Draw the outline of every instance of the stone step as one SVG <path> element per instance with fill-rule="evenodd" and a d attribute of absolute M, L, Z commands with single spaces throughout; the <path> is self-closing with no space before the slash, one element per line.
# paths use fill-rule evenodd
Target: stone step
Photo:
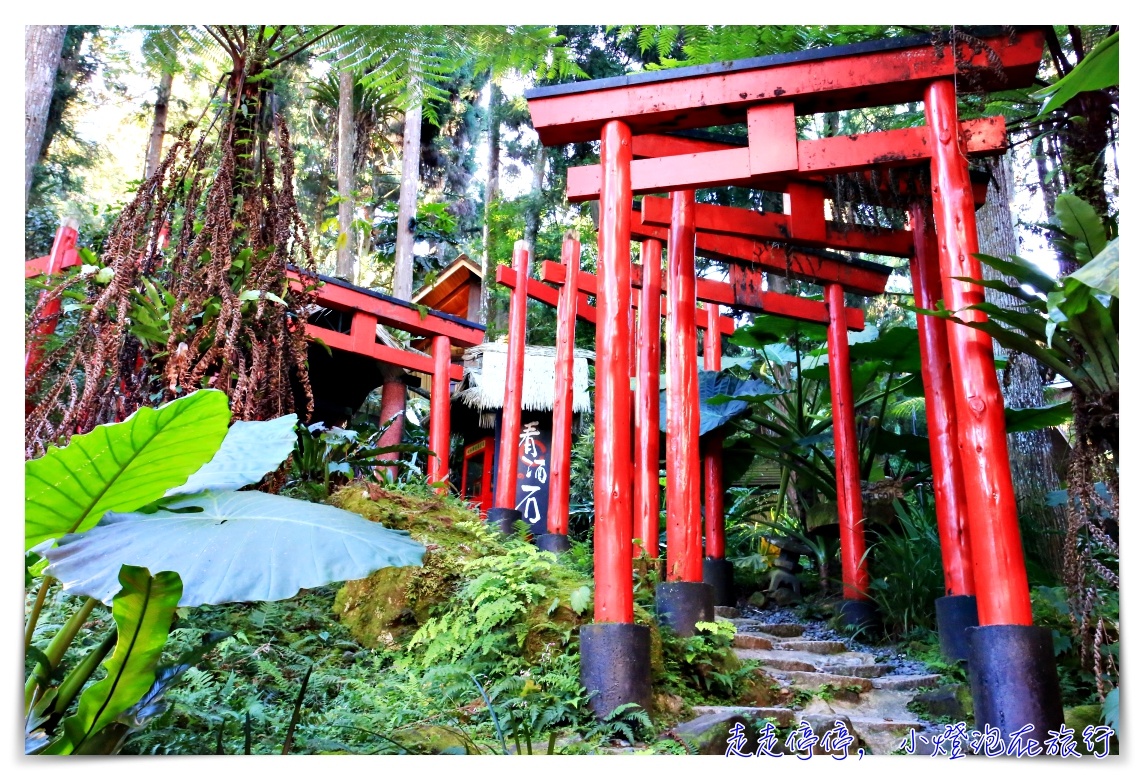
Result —
<path fill-rule="evenodd" d="M 767 718 L 775 720 L 778 726 L 785 728 L 794 724 L 796 719 L 794 711 L 788 708 L 772 707 L 726 706 L 693 706 L 694 713 L 698 716 L 716 714 L 739 714 L 749 718 L 762 719 Z"/>
<path fill-rule="evenodd" d="M 788 677 L 793 685 L 803 689 L 812 690 L 824 685 L 834 686 L 839 689 L 857 688 L 861 694 L 870 691 L 873 687 L 872 681 L 865 678 L 805 671 L 787 672 L 784 676 Z"/>
<path fill-rule="evenodd" d="M 904 738 L 908 736 L 911 729 L 920 732 L 924 731 L 924 725 L 916 721 L 890 720 L 874 718 L 864 718 L 851 716 L 852 731 L 866 744 L 868 753 L 872 755 L 893 755 L 901 745 Z"/>
<path fill-rule="evenodd" d="M 934 674 L 926 675 L 888 675 L 876 678 L 873 683 L 875 688 L 900 691 L 934 687 L 940 684 L 942 676 Z"/>
<path fill-rule="evenodd" d="M 757 631 L 777 637 L 792 638 L 801 636 L 804 632 L 804 627 L 798 624 L 760 624 Z"/>
<path fill-rule="evenodd" d="M 730 619 L 741 617 L 741 613 L 737 608 L 730 606 L 720 606 L 718 605 L 714 607 L 714 613 L 716 617 L 722 617 Z"/>
<path fill-rule="evenodd" d="M 777 670 L 783 672 L 814 672 L 818 669 L 812 662 L 787 655 L 781 651 L 742 649 L 735 649 L 735 655 L 742 660 L 760 661 L 767 670 Z"/>
<path fill-rule="evenodd" d="M 732 623 L 738 632 L 758 632 L 762 630 L 762 625 L 758 620 L 739 618 L 723 618 L 716 616 L 716 621 L 724 621 Z"/>
<path fill-rule="evenodd" d="M 761 634 L 749 632 L 737 632 L 733 641 L 733 647 L 745 649 L 765 650 L 769 650 L 773 649 L 774 643 L 774 638 Z"/>
<path fill-rule="evenodd" d="M 834 654 L 847 652 L 848 649 L 843 642 L 837 641 L 785 640 L 776 645 L 776 649 L 781 649 L 813 653 L 822 654 Z"/>
<path fill-rule="evenodd" d="M 821 672 L 846 676 L 859 677 L 870 679 L 883 677 L 891 672 L 894 667 L 888 664 L 876 664 L 857 664 L 853 665 L 843 664 L 826 664 L 821 667 Z"/>

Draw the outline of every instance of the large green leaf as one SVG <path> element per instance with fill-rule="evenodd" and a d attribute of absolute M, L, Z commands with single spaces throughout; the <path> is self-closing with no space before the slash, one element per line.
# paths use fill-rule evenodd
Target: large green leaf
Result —
<path fill-rule="evenodd" d="M 65 537 L 47 554 L 51 563 L 47 569 L 69 593 L 87 595 L 105 602 L 115 593 L 114 572 L 122 563 L 178 572 L 184 582 L 180 606 L 255 601 L 272 601 L 290 598 L 300 590 L 339 581 L 364 578 L 382 567 L 420 565 L 425 548 L 402 531 L 391 530 L 342 509 L 253 491 L 234 492 L 222 491 L 187 497 L 153 513 L 109 513 L 100 525 L 86 533 Z M 186 511 L 199 506 L 202 512 Z"/>
<path fill-rule="evenodd" d="M 1111 240 L 1098 255 L 1069 276 L 1093 288 L 1119 298 L 1118 266 L 1118 237 Z"/>
<path fill-rule="evenodd" d="M 1046 88 L 1032 94 L 1035 99 L 1046 98 L 1038 116 L 1043 116 L 1063 105 L 1081 92 L 1103 89 L 1119 83 L 1119 30 L 1101 42 L 1068 73 L 1060 80 Z"/>
<path fill-rule="evenodd" d="M 757 379 L 745 380 L 726 372 L 701 371 L 699 373 L 700 425 L 698 430 L 701 436 L 748 412 L 750 403 L 760 401 L 783 393 Z M 665 391 L 660 398 L 660 425 L 663 432 L 667 432 L 667 395 Z"/>
<path fill-rule="evenodd" d="M 297 414 L 289 414 L 269 421 L 238 421 L 231 426 L 213 458 L 192 475 L 185 484 L 167 491 L 166 496 L 192 493 L 208 490 L 232 490 L 256 483 L 280 465 L 293 451 L 297 438 L 295 430 Z"/>
<path fill-rule="evenodd" d="M 1055 202 L 1055 215 L 1062 229 L 1076 241 L 1075 245 L 1078 262 L 1083 265 L 1101 252 L 1107 243 L 1107 239 L 1103 222 L 1090 203 L 1070 193 L 1062 193 Z"/>
<path fill-rule="evenodd" d="M 100 741 L 97 734 L 148 692 L 155 680 L 155 671 L 172 622 L 182 589 L 179 576 L 172 571 L 162 571 L 152 577 L 148 569 L 125 565 L 118 572 L 118 587 L 113 599 L 113 614 L 117 629 L 117 641 L 112 657 L 105 662 L 106 677 L 85 690 L 80 698 L 77 713 L 64 721 L 62 735 L 45 750 L 46 754 L 88 753 Z"/>
<path fill-rule="evenodd" d="M 1058 404 L 1042 407 L 1034 407 L 1022 409 L 1005 408 L 1006 433 L 1014 433 L 1031 431 L 1062 424 L 1072 418 L 1072 403 L 1067 401 Z"/>
<path fill-rule="evenodd" d="M 50 447 L 44 456 L 25 463 L 25 544 L 26 550 L 46 540 L 88 530 L 108 511 L 133 511 L 161 498 L 167 490 L 180 485 L 215 454 L 225 435 L 230 414 L 226 394 L 213 390 L 201 390 L 157 408 L 143 407 L 122 422 L 98 426 L 89 433 L 73 437 L 65 448 Z"/>
<path fill-rule="evenodd" d="M 1009 260 L 1005 260 L 984 254 L 973 254 L 981 263 L 990 267 L 1008 277 L 1013 277 L 1021 285 L 1027 285 L 1043 294 L 1057 287 L 1057 281 L 1035 264 L 1016 255 L 1011 255 Z M 971 282 L 978 283 L 975 279 Z"/>

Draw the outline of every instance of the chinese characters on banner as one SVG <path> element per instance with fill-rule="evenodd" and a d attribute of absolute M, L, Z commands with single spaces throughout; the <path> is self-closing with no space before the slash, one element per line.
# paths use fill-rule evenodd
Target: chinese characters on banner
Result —
<path fill-rule="evenodd" d="M 522 519 L 530 525 L 533 536 L 547 532 L 547 510 L 548 506 L 551 433 L 551 417 L 547 414 L 531 414 L 522 413 L 518 453 L 516 507 L 522 514 Z"/>

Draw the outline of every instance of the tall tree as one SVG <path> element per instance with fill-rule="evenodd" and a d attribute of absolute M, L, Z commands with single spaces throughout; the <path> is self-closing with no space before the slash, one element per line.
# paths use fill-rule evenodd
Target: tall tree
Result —
<path fill-rule="evenodd" d="M 354 149 L 355 145 L 353 116 L 354 112 L 354 87 L 355 75 L 347 68 L 339 73 L 337 162 L 338 210 L 339 234 L 336 247 L 336 276 L 351 282 L 355 281 L 356 260 L 352 238 L 353 209 Z"/>
<path fill-rule="evenodd" d="M 153 173 L 158 169 L 162 153 L 168 115 L 168 108 L 173 82 L 174 71 L 163 68 L 161 72 L 156 94 L 153 119 L 146 162 L 144 179 L 150 179 Z"/>
<path fill-rule="evenodd" d="M 500 125 L 499 110 L 501 91 L 494 79 L 489 80 L 490 93 L 487 114 L 487 135 L 488 151 L 482 243 L 483 249 L 481 263 L 481 290 L 479 314 L 478 320 L 483 324 L 487 319 L 490 274 L 495 262 L 491 258 L 491 210 L 499 196 L 500 138 Z"/>
<path fill-rule="evenodd" d="M 409 107 L 406 111 L 403 138 L 402 167 L 392 294 L 402 300 L 409 300 L 412 296 L 414 231 L 413 224 L 416 214 L 420 174 L 421 124 L 423 106 L 420 74 L 415 68 L 410 75 L 408 91 L 409 95 Z M 410 56 L 412 63 L 417 61 L 416 49 Z"/>
<path fill-rule="evenodd" d="M 67 26 L 27 25 L 25 29 L 25 208 L 30 193 L 34 169 L 40 157 L 52 98 L 53 88 L 60 62 Z"/>

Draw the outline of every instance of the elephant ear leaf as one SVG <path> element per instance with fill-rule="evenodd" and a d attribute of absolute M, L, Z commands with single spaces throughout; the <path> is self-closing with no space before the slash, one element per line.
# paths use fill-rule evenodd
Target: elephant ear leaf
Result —
<path fill-rule="evenodd" d="M 43 751 L 50 755 L 81 754 L 106 750 L 105 741 L 100 735 L 103 730 L 117 723 L 118 717 L 148 693 L 155 681 L 156 669 L 182 593 L 182 583 L 177 573 L 167 571 L 152 575 L 146 568 L 124 565 L 119 572 L 120 590 L 113 600 L 113 615 L 117 629 L 117 642 L 111 657 L 103 664 L 107 673 L 103 679 L 87 688 L 80 697 L 77 713 L 63 721 L 63 734 Z"/>
<path fill-rule="evenodd" d="M 782 393 L 758 379 L 742 379 L 730 373 L 700 370 L 698 376 L 698 386 L 700 406 L 699 434 L 704 435 L 747 413 L 751 404 Z M 660 427 L 663 432 L 667 432 L 667 392 L 661 393 L 660 406 Z"/>
<path fill-rule="evenodd" d="M 239 421 L 234 423 L 227 432 L 217 453 L 182 485 L 168 490 L 166 496 L 189 494 L 209 490 L 235 490 L 258 482 L 269 473 L 277 469 L 292 452 L 297 441 L 296 431 L 297 414 L 290 414 L 267 421 Z"/>
<path fill-rule="evenodd" d="M 143 407 L 122 422 L 98 426 L 89 433 L 73 436 L 65 448 L 50 447 L 45 455 L 25 463 L 25 550 L 49 539 L 89 530 L 109 511 L 133 511 L 161 498 L 167 490 L 179 486 L 214 455 L 226 434 L 230 416 L 226 394 L 215 390 L 201 390 L 157 408 Z"/>

